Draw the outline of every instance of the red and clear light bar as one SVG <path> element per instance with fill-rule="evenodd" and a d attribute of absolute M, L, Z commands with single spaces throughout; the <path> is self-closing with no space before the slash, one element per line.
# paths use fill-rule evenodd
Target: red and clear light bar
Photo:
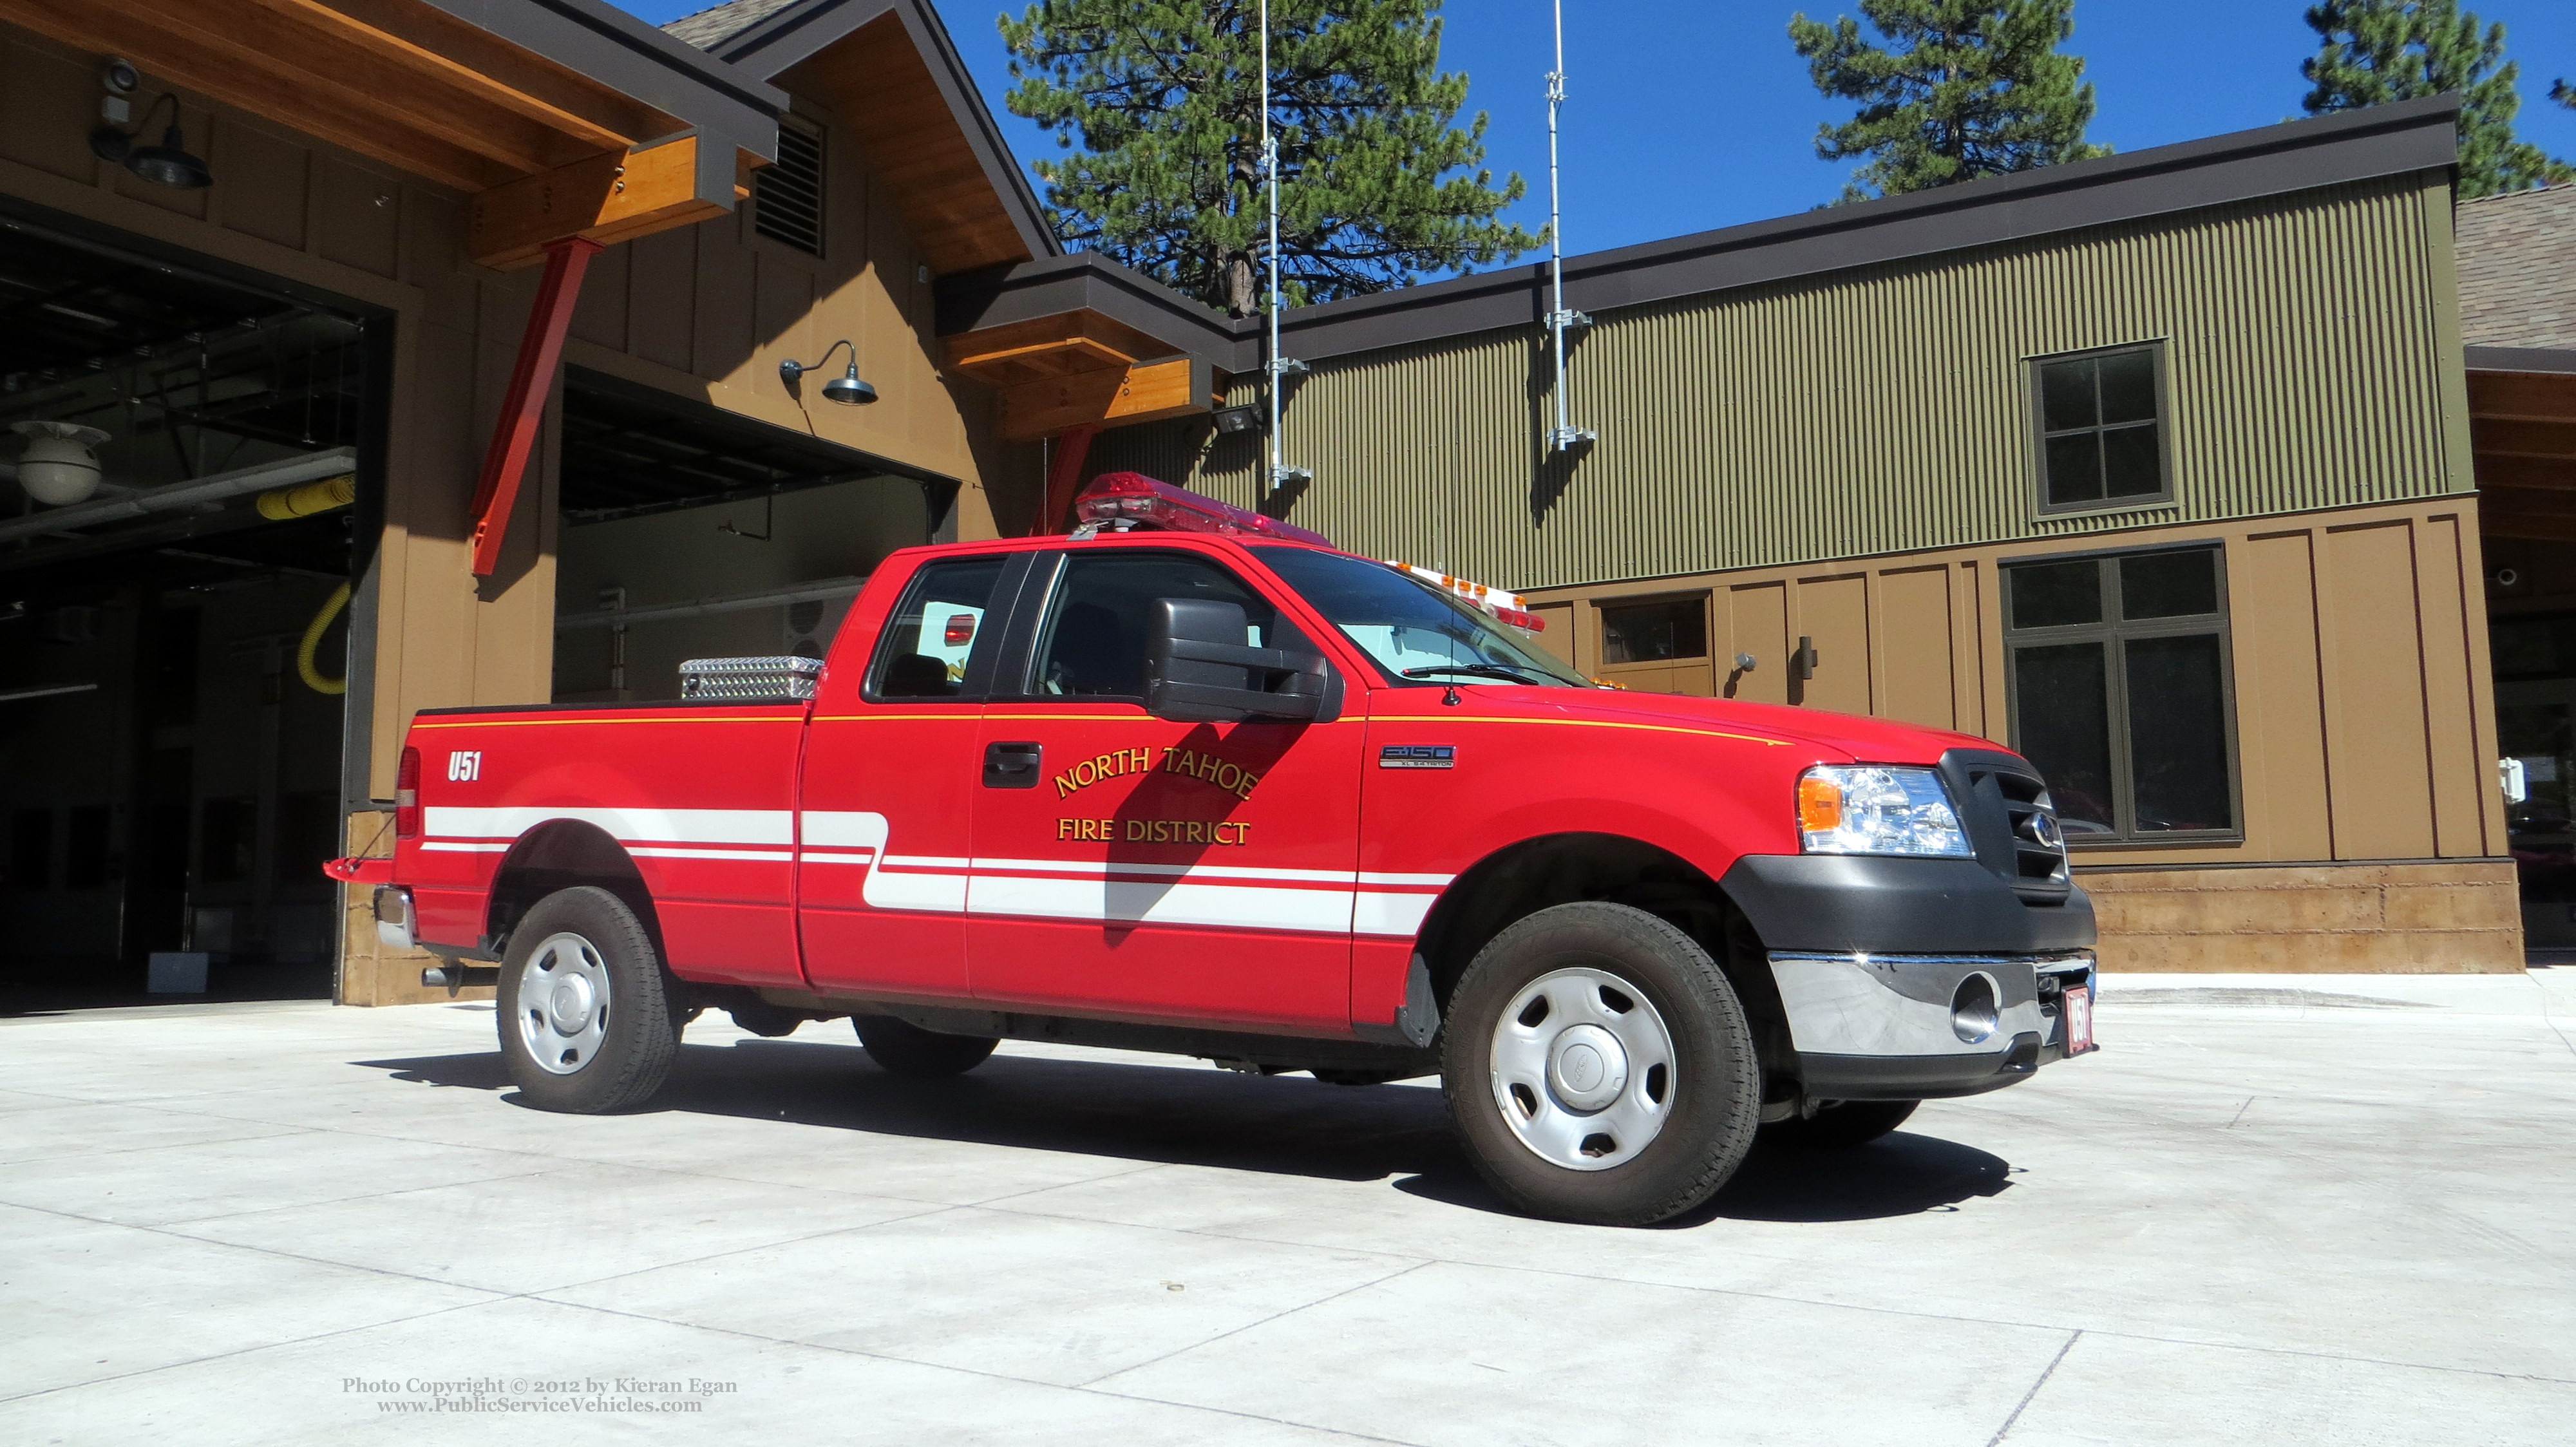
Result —
<path fill-rule="evenodd" d="M 1124 520 L 1136 526 L 1175 531 L 1239 535 L 1332 547 L 1330 540 L 1321 534 L 1133 472 L 1103 473 L 1085 488 L 1074 504 L 1077 522 L 1096 525 Z"/>

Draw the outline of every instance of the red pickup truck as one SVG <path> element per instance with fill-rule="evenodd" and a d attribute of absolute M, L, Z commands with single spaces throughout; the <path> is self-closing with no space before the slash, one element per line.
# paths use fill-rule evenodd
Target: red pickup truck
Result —
<path fill-rule="evenodd" d="M 1314 535 L 1130 474 L 1086 492 L 1074 534 L 905 549 L 883 562 L 824 659 L 715 660 L 687 666 L 678 703 L 424 710 L 402 752 L 393 865 L 373 901 L 382 934 L 447 961 L 430 979 L 495 979 L 500 1049 L 530 1102 L 585 1113 L 636 1106 L 662 1084 L 686 1021 L 712 1007 L 762 1035 L 846 1015 L 878 1066 L 927 1077 L 973 1069 L 1003 1037 L 1168 1052 L 1357 1086 L 1438 1074 L 1463 1144 L 1493 1188 L 1521 1209 L 1566 1219 L 1639 1225 L 1691 1209 L 1724 1184 L 1758 1134 L 1816 1145 L 1852 1145 L 1892 1131 L 1923 1098 L 1988 1091 L 2091 1047 L 2094 923 L 2037 772 L 1988 740 L 1863 717 L 1602 688 L 1537 646 L 1508 597 L 1335 550 Z"/>

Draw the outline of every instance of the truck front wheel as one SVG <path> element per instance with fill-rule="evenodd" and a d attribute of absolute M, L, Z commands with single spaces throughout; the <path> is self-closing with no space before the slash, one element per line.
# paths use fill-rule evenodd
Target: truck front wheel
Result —
<path fill-rule="evenodd" d="M 1593 1224 L 1642 1226 L 1686 1211 L 1712 1197 L 1740 1165 L 1760 1121 L 1760 1073 L 1751 1031 L 1735 991 L 1710 955 L 1682 931 L 1644 910 L 1586 901 L 1540 910 L 1507 928 L 1479 952 L 1452 993 L 1444 1055 L 1444 1088 L 1457 1129 L 1481 1176 L 1513 1205 L 1532 1214 Z"/>
<path fill-rule="evenodd" d="M 668 1004 L 660 961 L 647 932 L 632 910 L 609 890 L 587 885 L 551 893 L 527 911 L 515 929 L 500 974 L 496 1015 L 500 1047 L 513 1081 L 529 1102 L 546 1109 L 575 1113 L 605 1113 L 641 1104 L 662 1086 L 676 1055 L 679 1031 Z"/>

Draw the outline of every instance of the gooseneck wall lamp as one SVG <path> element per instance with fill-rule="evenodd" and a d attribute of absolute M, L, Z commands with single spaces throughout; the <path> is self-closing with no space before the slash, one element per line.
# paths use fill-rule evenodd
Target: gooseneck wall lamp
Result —
<path fill-rule="evenodd" d="M 781 361 L 779 370 L 782 381 L 793 394 L 803 374 L 822 369 L 836 350 L 849 349 L 849 358 L 844 375 L 826 381 L 822 387 L 823 396 L 828 400 L 843 405 L 866 405 L 878 400 L 878 390 L 858 376 L 854 346 L 846 339 L 834 342 L 817 362 L 810 364 L 800 363 L 791 359 Z"/>
<path fill-rule="evenodd" d="M 202 189 L 214 183 L 209 163 L 185 149 L 175 94 L 166 91 L 147 107 L 140 122 L 129 132 L 110 122 L 102 122 L 89 136 L 90 149 L 99 157 L 120 164 L 145 180 L 180 189 Z M 171 106 L 171 117 L 159 145 L 136 146 L 134 142 L 148 129 L 152 117 L 166 100 Z"/>

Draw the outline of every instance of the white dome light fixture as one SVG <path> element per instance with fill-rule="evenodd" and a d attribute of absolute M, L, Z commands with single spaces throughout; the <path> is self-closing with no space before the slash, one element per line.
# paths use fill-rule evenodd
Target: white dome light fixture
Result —
<path fill-rule="evenodd" d="M 11 424 L 11 430 L 28 439 L 16 467 L 18 483 L 31 498 L 44 505 L 58 507 L 86 501 L 98 491 L 103 476 L 95 449 L 111 439 L 107 432 L 80 424 L 43 421 L 24 421 Z"/>

